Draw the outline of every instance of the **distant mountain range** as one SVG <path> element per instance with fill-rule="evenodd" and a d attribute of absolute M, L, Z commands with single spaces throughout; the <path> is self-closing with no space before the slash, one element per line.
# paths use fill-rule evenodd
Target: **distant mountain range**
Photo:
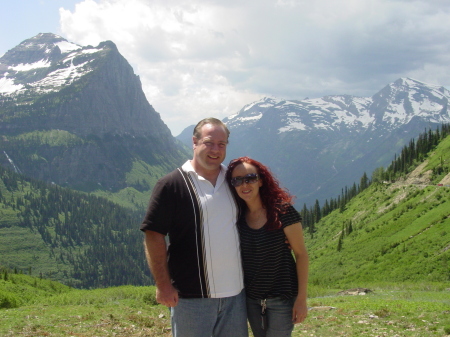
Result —
<path fill-rule="evenodd" d="M 450 91 L 443 87 L 424 83 L 410 78 L 400 78 L 369 98 L 345 95 L 327 96 L 321 98 L 297 100 L 284 100 L 272 98 L 265 98 L 245 106 L 237 113 L 224 119 L 231 131 L 227 160 L 241 156 L 248 155 L 267 164 L 290 191 L 297 196 L 297 205 L 313 205 L 316 199 L 323 203 L 325 199 L 336 197 L 344 186 L 352 186 L 366 172 L 369 177 L 375 168 L 388 165 L 405 144 L 417 136 L 427 128 L 435 128 L 439 125 L 450 122 L 448 106 Z M 192 127 L 188 127 L 177 138 L 187 144 L 191 143 Z"/>
<path fill-rule="evenodd" d="M 172 135 L 158 114 L 148 102 L 143 92 L 139 78 L 111 41 L 101 42 L 97 47 L 76 45 L 55 34 L 40 34 L 24 41 L 0 58 L 0 164 L 32 177 L 83 191 L 101 190 L 111 192 L 118 192 L 132 188 L 131 194 L 144 193 L 146 200 L 156 180 L 185 161 L 191 155 Z"/>

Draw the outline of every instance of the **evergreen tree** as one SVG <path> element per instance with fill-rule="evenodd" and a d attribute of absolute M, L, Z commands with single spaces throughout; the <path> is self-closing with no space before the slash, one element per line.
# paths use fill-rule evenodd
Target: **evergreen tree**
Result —
<path fill-rule="evenodd" d="M 369 185 L 369 180 L 366 174 L 366 172 L 364 172 L 364 173 L 360 180 L 360 191 L 362 191 L 366 189 Z"/>

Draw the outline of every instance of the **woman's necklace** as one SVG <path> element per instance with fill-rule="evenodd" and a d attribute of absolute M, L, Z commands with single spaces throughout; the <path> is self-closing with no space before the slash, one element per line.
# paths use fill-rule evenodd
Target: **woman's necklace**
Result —
<path fill-rule="evenodd" d="M 248 211 L 246 215 L 246 218 L 247 224 L 250 228 L 255 229 L 259 229 L 263 227 L 267 221 L 266 212 L 265 208 L 261 208 L 256 211 L 252 212 Z"/>

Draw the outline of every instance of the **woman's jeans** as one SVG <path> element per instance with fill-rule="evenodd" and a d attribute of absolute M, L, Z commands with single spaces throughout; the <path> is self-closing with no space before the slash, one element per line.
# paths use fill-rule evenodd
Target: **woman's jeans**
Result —
<path fill-rule="evenodd" d="M 247 316 L 253 333 L 255 337 L 290 337 L 294 326 L 292 322 L 292 309 L 296 298 L 288 299 L 279 298 L 270 298 L 266 300 L 266 313 L 265 328 L 262 327 L 261 304 L 261 300 L 255 300 L 247 298 Z"/>

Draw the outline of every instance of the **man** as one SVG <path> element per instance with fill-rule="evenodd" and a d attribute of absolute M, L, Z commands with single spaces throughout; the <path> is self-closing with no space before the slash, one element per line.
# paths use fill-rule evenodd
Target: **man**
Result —
<path fill-rule="evenodd" d="M 145 234 L 146 256 L 156 284 L 156 298 L 158 302 L 171 308 L 172 332 L 174 337 L 208 337 L 212 336 L 227 337 L 248 337 L 246 318 L 245 299 L 238 233 L 236 227 L 237 207 L 225 179 L 226 168 L 222 163 L 225 159 L 229 133 L 225 124 L 214 118 L 208 118 L 199 122 L 194 130 L 193 141 L 193 159 L 187 162 L 180 168 L 160 179 L 154 188 L 141 229 Z M 169 248 L 166 247 L 165 235 L 169 236 Z"/>

